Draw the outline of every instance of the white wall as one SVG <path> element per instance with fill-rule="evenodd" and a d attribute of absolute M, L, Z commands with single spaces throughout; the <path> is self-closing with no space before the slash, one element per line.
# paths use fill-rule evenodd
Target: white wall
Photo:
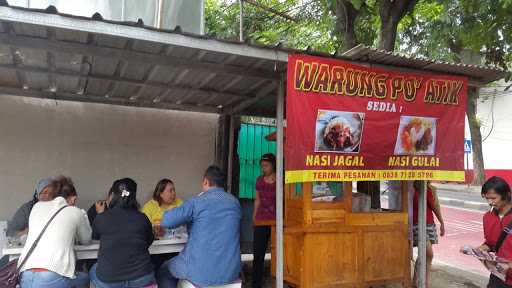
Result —
<path fill-rule="evenodd" d="M 60 174 L 72 176 L 78 190 L 79 204 L 82 208 L 88 208 L 93 201 L 104 197 L 113 181 L 121 177 L 133 177 L 138 183 L 139 201 L 148 199 L 158 180 L 166 176 L 175 180 L 178 196 L 186 198 L 199 192 L 201 178 L 205 168 L 214 162 L 216 130 L 218 115 L 170 111 L 39 99 L 0 95 L 0 198 L 0 220 L 9 218 L 21 204 L 30 199 L 37 181 L 42 177 Z"/>
<path fill-rule="evenodd" d="M 482 123 L 481 131 L 483 139 L 487 137 L 483 143 L 484 164 L 486 169 L 496 169 L 500 170 L 507 169 L 512 169 L 512 153 L 510 153 L 510 147 L 512 147 L 512 91 L 503 92 L 503 86 L 498 84 L 499 86 L 495 88 L 483 88 L 480 92 L 480 99 L 477 108 L 477 115 Z M 466 139 L 470 139 L 469 127 L 466 120 Z M 469 168 L 472 169 L 472 158 L 470 154 L 469 159 Z"/>

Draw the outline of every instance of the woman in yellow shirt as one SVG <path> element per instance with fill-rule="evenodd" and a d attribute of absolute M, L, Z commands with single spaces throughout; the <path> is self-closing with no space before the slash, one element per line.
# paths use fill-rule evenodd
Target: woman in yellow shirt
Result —
<path fill-rule="evenodd" d="M 158 226 L 163 216 L 164 212 L 170 209 L 180 206 L 183 202 L 182 200 L 176 197 L 176 193 L 174 184 L 171 180 L 167 179 L 161 179 L 157 184 L 154 191 L 152 199 L 150 200 L 143 206 L 142 211 L 149 219 L 153 226 Z"/>
<path fill-rule="evenodd" d="M 142 211 L 149 219 L 153 227 L 156 238 L 162 237 L 164 232 L 160 227 L 160 222 L 165 211 L 177 207 L 183 203 L 183 201 L 176 197 L 175 184 L 169 179 L 162 179 L 157 184 L 153 193 L 153 199 L 150 200 L 143 206 Z M 178 254 L 175 253 L 171 253 L 169 254 L 159 254 L 151 255 L 151 260 L 153 265 L 156 272 L 164 262 L 167 261 Z"/>

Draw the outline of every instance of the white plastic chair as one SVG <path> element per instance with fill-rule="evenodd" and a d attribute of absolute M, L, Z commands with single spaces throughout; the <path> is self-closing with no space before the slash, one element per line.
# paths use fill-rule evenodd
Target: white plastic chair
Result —
<path fill-rule="evenodd" d="M 6 233 L 7 225 L 7 221 L 0 221 L 0 259 L 3 255 L 2 254 L 2 249 L 6 246 L 7 242 L 7 238 L 5 234 Z"/>
<path fill-rule="evenodd" d="M 235 282 L 230 284 L 215 286 L 210 286 L 206 288 L 241 288 L 242 286 L 242 282 L 243 281 L 239 280 Z M 178 283 L 177 288 L 197 288 L 195 285 L 188 281 L 184 279 L 180 279 Z"/>

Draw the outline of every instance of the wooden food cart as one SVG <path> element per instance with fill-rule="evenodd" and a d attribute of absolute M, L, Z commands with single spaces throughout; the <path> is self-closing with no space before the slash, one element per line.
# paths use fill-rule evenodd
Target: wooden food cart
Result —
<path fill-rule="evenodd" d="M 410 254 L 408 234 L 408 194 L 406 182 L 402 183 L 401 211 L 364 212 L 353 212 L 352 201 L 352 182 L 342 182 L 342 197 L 333 202 L 313 202 L 313 182 L 285 185 L 284 254 L 284 279 L 289 285 L 304 287 L 368 287 L 381 284 L 400 283 L 404 287 L 410 287 Z M 275 262 L 272 256 L 272 271 L 275 271 Z M 274 244 L 271 250 L 274 256 Z M 272 243 L 274 243 L 274 230 Z"/>

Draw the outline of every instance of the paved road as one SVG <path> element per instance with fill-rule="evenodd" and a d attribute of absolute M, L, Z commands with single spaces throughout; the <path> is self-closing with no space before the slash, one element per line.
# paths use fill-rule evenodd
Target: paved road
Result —
<path fill-rule="evenodd" d="M 464 255 L 459 252 L 460 247 L 464 245 L 479 246 L 483 241 L 483 237 L 482 218 L 483 212 L 443 206 L 442 209 L 443 216 L 445 220 L 446 230 L 446 234 L 444 238 L 440 238 L 440 243 L 434 246 L 434 259 L 446 264 L 481 274 L 487 275 L 486 269 L 476 260 L 469 256 Z"/>
<path fill-rule="evenodd" d="M 477 187 L 469 187 L 462 185 L 451 185 L 455 187 L 446 187 L 458 190 L 454 190 L 444 189 L 446 188 L 438 185 L 438 193 L 439 199 L 443 205 L 458 207 L 483 211 L 487 211 L 489 207 L 485 199 L 481 198 L 480 189 Z"/>
<path fill-rule="evenodd" d="M 480 194 L 474 193 L 468 193 L 455 191 L 451 191 L 438 189 L 437 192 L 439 197 L 443 197 L 455 199 L 460 200 L 476 202 L 480 203 L 487 204 L 486 200 L 482 198 Z"/>

